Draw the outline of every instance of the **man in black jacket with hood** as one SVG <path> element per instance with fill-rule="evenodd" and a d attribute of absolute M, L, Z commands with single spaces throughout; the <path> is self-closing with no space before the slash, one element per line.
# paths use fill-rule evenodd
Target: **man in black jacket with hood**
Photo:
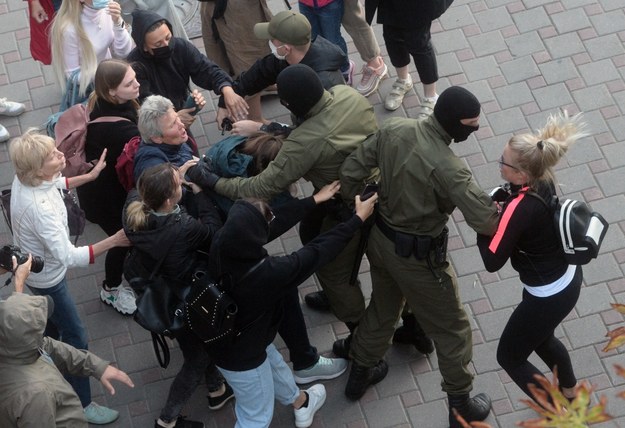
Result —
<path fill-rule="evenodd" d="M 224 96 L 226 106 L 230 115 L 238 120 L 246 119 L 248 107 L 244 99 L 237 95 L 232 88 L 232 80 L 229 75 L 204 55 L 190 42 L 172 35 L 172 25 L 165 19 L 152 11 L 136 9 L 132 14 L 133 18 L 132 37 L 137 45 L 127 58 L 135 70 L 137 79 L 140 84 L 140 101 L 150 95 L 161 95 L 171 100 L 178 115 L 187 128 L 193 123 L 195 117 L 191 114 L 196 107 L 183 108 L 190 93 L 189 87 L 190 79 L 198 86 Z M 203 96 L 196 89 L 191 93 L 197 105 L 201 108 L 205 103 Z"/>

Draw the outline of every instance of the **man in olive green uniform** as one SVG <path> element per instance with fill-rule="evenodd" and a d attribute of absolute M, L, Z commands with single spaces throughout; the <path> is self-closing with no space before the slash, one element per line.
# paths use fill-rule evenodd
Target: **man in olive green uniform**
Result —
<path fill-rule="evenodd" d="M 379 207 L 376 223 L 371 232 L 367 253 L 371 267 L 373 290 L 371 301 L 351 341 L 344 339 L 334 347 L 347 352 L 354 361 L 345 391 L 348 398 L 359 399 L 368 386 L 381 380 L 387 369 L 383 359 L 405 302 L 409 305 L 426 334 L 434 340 L 443 381 L 442 388 L 449 395 L 450 407 L 455 407 L 468 421 L 485 419 L 490 411 L 490 399 L 485 393 L 469 398 L 473 377 L 468 368 L 472 355 L 471 327 L 458 295 L 456 275 L 451 265 L 446 261 L 447 221 L 456 206 L 460 209 L 468 225 L 480 234 L 493 235 L 498 221 L 497 211 L 489 196 L 478 187 L 464 161 L 458 158 L 449 147 L 452 141 L 462 142 L 479 127 L 480 104 L 473 94 L 461 87 L 452 87 L 441 93 L 433 115 L 424 120 L 397 118 L 386 121 L 378 132 L 369 138 L 344 162 L 340 173 L 343 195 L 350 197 L 361 191 L 363 182 L 372 168 L 380 167 Z M 449 411 L 451 427 L 459 426 Z"/>
<path fill-rule="evenodd" d="M 339 170 L 345 158 L 357 148 L 369 136 L 377 131 L 377 121 L 371 104 L 354 89 L 346 85 L 333 86 L 329 91 L 324 90 L 318 75 L 309 67 L 302 64 L 294 64 L 283 70 L 277 78 L 278 90 L 281 101 L 293 114 L 296 126 L 285 140 L 277 156 L 264 171 L 253 177 L 220 178 L 216 176 L 203 180 L 190 177 L 194 181 L 213 188 L 218 193 L 232 199 L 247 197 L 260 197 L 268 200 L 282 192 L 302 177 L 311 182 L 316 191 L 339 178 Z M 350 274 L 353 267 L 360 234 L 356 235 L 337 259 L 318 271 L 317 275 L 330 301 L 333 311 L 338 318 L 349 325 L 356 325 L 365 310 L 364 298 L 359 287 L 349 285 Z M 339 222 L 335 208 L 331 214 L 324 215 L 320 231 L 326 231 Z M 318 229 L 308 234 L 313 235 L 320 233 Z M 300 225 L 300 233 L 305 242 L 303 230 Z"/>

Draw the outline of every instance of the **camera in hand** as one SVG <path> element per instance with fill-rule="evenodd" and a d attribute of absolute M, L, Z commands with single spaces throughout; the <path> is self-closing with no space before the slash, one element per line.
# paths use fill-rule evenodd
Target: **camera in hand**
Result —
<path fill-rule="evenodd" d="M 0 250 L 0 267 L 1 267 L 9 271 L 13 271 L 13 266 L 12 257 L 15 256 L 19 266 L 28 260 L 28 254 L 22 252 L 19 247 L 12 245 L 5 245 Z M 42 257 L 32 255 L 31 272 L 37 273 L 41 272 L 44 266 L 44 261 Z"/>
<path fill-rule="evenodd" d="M 228 117 L 226 117 L 222 120 L 221 125 L 222 130 L 222 134 L 223 136 L 224 132 L 228 132 L 232 131 L 233 127 L 233 123 L 231 119 Z"/>
<path fill-rule="evenodd" d="M 510 197 L 511 193 L 510 188 L 508 183 L 505 184 L 497 187 L 492 190 L 489 194 L 489 195 L 494 202 L 504 202 Z"/>

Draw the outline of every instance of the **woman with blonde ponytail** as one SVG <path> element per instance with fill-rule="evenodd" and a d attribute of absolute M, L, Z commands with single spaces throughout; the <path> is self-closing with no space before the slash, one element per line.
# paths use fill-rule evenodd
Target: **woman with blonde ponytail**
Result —
<path fill-rule="evenodd" d="M 555 182 L 553 168 L 576 140 L 586 136 L 580 114 L 570 117 L 565 111 L 549 117 L 546 125 L 536 133 L 529 133 L 513 136 L 505 147 L 499 163 L 502 178 L 508 182 L 509 196 L 500 201 L 502 208 L 498 229 L 493 237 L 478 235 L 477 243 L 486 268 L 489 272 L 498 271 L 509 259 L 523 286 L 522 300 L 511 316 L 501 336 L 497 352 L 497 360 L 516 384 L 532 399 L 528 384 L 541 388 L 534 377 L 543 373 L 527 360 L 533 351 L 552 371 L 557 367 L 559 386 L 564 396 L 572 400 L 575 395 L 576 379 L 569 354 L 565 346 L 554 334 L 556 328 L 574 307 L 578 299 L 583 278 L 581 266 L 569 265 L 566 260 L 556 231 L 553 225 L 553 213 L 537 198 L 527 194 L 528 190 L 537 193 L 546 201 L 550 201 L 555 194 Z"/>
<path fill-rule="evenodd" d="M 146 169 L 138 179 L 136 191 L 132 190 L 128 198 L 132 200 L 125 209 L 124 228 L 133 247 L 123 272 L 128 280 L 136 276 L 148 277 L 162 259 L 159 274 L 189 283 L 195 270 L 207 270 L 202 265 L 207 263 L 207 254 L 216 231 L 223 225 L 212 200 L 198 186 L 187 182 L 194 194 L 194 200 L 199 212 L 198 219 L 193 218 L 178 204 L 182 196 L 182 179 L 187 169 L 198 162 L 190 160 L 179 169 L 166 162 Z M 155 427 L 202 426 L 202 423 L 188 420 L 176 425 L 182 409 L 204 376 L 207 382 L 209 409 L 217 410 L 233 397 L 232 389 L 226 384 L 213 363 L 203 343 L 189 329 L 185 328 L 175 335 L 182 352 L 184 361 L 170 388 L 166 404 L 155 423 Z"/>
<path fill-rule="evenodd" d="M 65 98 L 66 92 L 76 92 L 75 96 L 71 96 L 72 100 L 61 106 L 62 109 L 83 101 L 88 97 L 98 64 L 105 59 L 114 57 L 119 58 L 125 58 L 133 48 L 133 42 L 121 16 L 121 7 L 117 2 L 106 0 L 64 0 L 57 14 L 51 27 L 52 66 Z"/>

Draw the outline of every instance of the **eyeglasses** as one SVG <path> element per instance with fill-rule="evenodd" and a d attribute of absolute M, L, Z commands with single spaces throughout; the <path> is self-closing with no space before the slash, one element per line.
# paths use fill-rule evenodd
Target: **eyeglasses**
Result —
<path fill-rule="evenodd" d="M 502 154 L 498 162 L 500 166 L 500 169 L 502 166 L 506 166 L 516 170 L 520 170 L 518 168 L 512 165 L 505 162 Z"/>

